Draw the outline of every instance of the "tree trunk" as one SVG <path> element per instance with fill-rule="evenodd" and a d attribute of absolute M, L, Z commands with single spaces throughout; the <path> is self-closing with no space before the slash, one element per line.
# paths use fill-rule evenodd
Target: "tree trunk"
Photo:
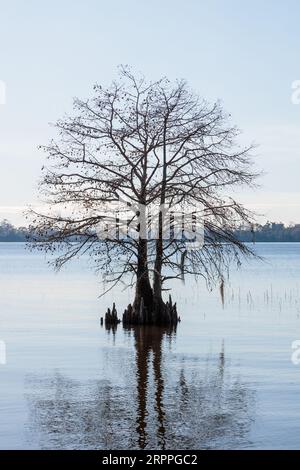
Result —
<path fill-rule="evenodd" d="M 163 140 L 164 138 L 163 151 L 163 170 L 162 179 L 161 194 L 160 203 L 161 205 L 159 215 L 158 233 L 158 237 L 156 243 L 156 256 L 154 270 L 154 282 L 153 286 L 154 294 L 154 314 L 156 318 L 156 321 L 158 321 L 160 315 L 164 315 L 164 304 L 162 298 L 162 279 L 161 272 L 162 274 L 163 254 L 163 229 L 165 221 L 164 218 L 165 214 L 164 209 L 166 198 L 166 189 L 167 167 L 166 135 L 167 118 L 165 118 L 164 129 L 164 133 Z"/>
<path fill-rule="evenodd" d="M 147 251 L 147 241 L 140 239 L 139 244 L 138 270 L 137 275 L 135 298 L 133 305 L 129 304 L 123 315 L 123 325 L 176 325 L 180 319 L 177 314 L 176 302 L 174 305 L 170 296 L 168 301 L 165 303 L 162 298 L 162 284 L 161 279 L 162 257 L 162 238 L 159 239 L 157 247 L 161 252 L 161 256 L 156 256 L 154 282 L 154 292 L 152 289 L 149 278 Z"/>
<path fill-rule="evenodd" d="M 162 313 L 163 306 L 162 293 L 162 279 L 161 275 L 162 267 L 163 247 L 162 232 L 162 226 L 163 222 L 162 218 L 162 214 L 160 212 L 159 217 L 159 237 L 156 242 L 156 256 L 154 268 L 153 291 L 153 303 L 154 315 L 157 322 L 159 322 L 159 318 Z"/>
<path fill-rule="evenodd" d="M 154 266 L 153 290 L 150 283 L 148 264 L 147 239 L 147 218 L 144 210 L 146 198 L 143 190 L 141 201 L 142 207 L 140 209 L 140 224 L 138 248 L 137 276 L 135 298 L 133 304 L 129 304 L 123 315 L 123 324 L 128 325 L 146 324 L 157 325 L 176 325 L 180 318 L 177 314 L 176 302 L 174 305 L 170 296 L 168 301 L 165 303 L 162 298 L 162 282 L 163 246 L 164 210 L 164 206 L 166 198 L 166 180 L 167 176 L 166 147 L 165 143 L 166 135 L 166 123 L 165 121 L 164 138 L 163 157 L 164 161 L 162 182 L 161 197 L 160 201 L 161 206 L 159 214 L 158 235 L 156 243 L 156 256 Z M 145 154 L 144 177 L 144 183 L 147 177 L 147 154 Z"/>
<path fill-rule="evenodd" d="M 153 293 L 152 288 L 150 283 L 148 266 L 147 247 L 147 240 L 139 239 L 138 255 L 137 276 L 135 297 L 134 304 L 135 310 L 140 308 L 141 299 L 143 299 L 144 305 L 150 312 L 152 310 L 153 302 Z"/>

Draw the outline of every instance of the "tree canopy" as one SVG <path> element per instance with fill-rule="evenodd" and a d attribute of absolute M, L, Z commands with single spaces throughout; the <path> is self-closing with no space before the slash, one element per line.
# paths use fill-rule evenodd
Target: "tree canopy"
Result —
<path fill-rule="evenodd" d="M 239 263 L 242 256 L 252 256 L 252 251 L 235 236 L 234 229 L 241 224 L 252 223 L 253 215 L 232 197 L 233 188 L 253 185 L 257 174 L 252 170 L 251 157 L 252 146 L 242 147 L 238 144 L 239 130 L 230 123 L 230 117 L 224 112 L 220 103 L 210 104 L 189 89 L 185 81 L 171 82 L 166 78 L 150 83 L 143 77 L 134 75 L 128 67 L 121 67 L 119 79 L 106 88 L 94 85 L 94 96 L 87 100 L 74 100 L 74 114 L 57 122 L 58 138 L 43 147 L 50 162 L 44 169 L 39 191 L 48 208 L 42 213 L 31 210 L 32 222 L 38 248 L 49 250 L 63 249 L 56 258 L 57 269 L 75 256 L 89 252 L 96 261 L 96 268 L 104 273 L 111 286 L 121 281 L 137 287 L 134 308 L 139 309 L 142 300 L 148 311 L 158 311 L 162 303 L 162 290 L 169 279 L 182 279 L 189 275 L 203 276 L 209 284 L 223 281 L 225 273 L 232 259 Z M 165 214 L 159 211 L 156 237 L 145 237 L 140 227 L 148 227 L 148 216 L 139 208 L 153 205 L 170 209 L 175 206 L 202 208 L 206 243 L 200 248 L 189 251 L 185 237 L 164 237 Z M 132 222 L 136 221 L 138 236 L 119 237 L 111 234 L 105 239 L 99 239 L 97 228 L 107 217 L 109 204 L 125 199 L 132 210 Z"/>

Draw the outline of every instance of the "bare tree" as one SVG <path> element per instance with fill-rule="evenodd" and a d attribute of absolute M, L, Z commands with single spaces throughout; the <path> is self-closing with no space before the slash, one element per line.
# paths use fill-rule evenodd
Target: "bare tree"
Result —
<path fill-rule="evenodd" d="M 75 116 L 58 121 L 59 139 L 44 147 L 50 161 L 49 167 L 44 170 L 40 191 L 49 210 L 43 213 L 31 212 L 33 219 L 31 227 L 35 234 L 34 246 L 46 250 L 61 250 L 56 259 L 57 269 L 75 256 L 89 252 L 96 261 L 96 269 L 104 272 L 111 287 L 121 282 L 135 286 L 135 299 L 125 312 L 123 319 L 130 323 L 171 323 L 177 321 L 176 305 L 172 305 L 171 298 L 166 304 L 161 296 L 169 279 L 183 279 L 188 275 L 203 276 L 209 285 L 218 282 L 222 284 L 232 258 L 239 264 L 242 257 L 254 254 L 234 236 L 234 228 L 242 223 L 251 223 L 252 214 L 230 196 L 234 187 L 253 185 L 256 175 L 251 169 L 251 146 L 243 149 L 237 144 L 238 130 L 229 124 L 230 119 L 223 111 L 219 103 L 211 105 L 194 94 L 183 80 L 172 84 L 166 78 L 149 83 L 142 77 L 136 78 L 128 68 L 121 68 L 119 80 L 106 89 L 96 84 L 93 98 L 86 101 L 74 100 Z M 169 209 L 177 205 L 203 207 L 205 224 L 205 242 L 203 247 L 189 251 L 185 237 L 165 237 L 163 212 L 159 211 L 156 237 L 146 237 L 140 228 L 149 226 L 148 214 L 140 207 L 163 206 Z M 122 198 L 127 200 L 136 211 L 132 213 L 132 221 L 137 223 L 138 236 L 122 237 L 111 235 L 100 240 L 96 229 L 107 217 L 102 205 L 117 202 Z"/>

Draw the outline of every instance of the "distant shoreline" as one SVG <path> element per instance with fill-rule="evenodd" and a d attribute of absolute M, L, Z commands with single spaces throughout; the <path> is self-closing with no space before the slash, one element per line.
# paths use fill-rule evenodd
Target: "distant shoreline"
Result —
<path fill-rule="evenodd" d="M 233 233 L 234 236 L 243 243 L 289 243 L 293 242 L 300 243 L 300 224 L 294 224 L 286 227 L 282 222 L 268 222 L 264 225 L 256 224 L 252 226 L 245 226 L 237 228 Z M 27 227 L 22 227 L 18 228 L 13 226 L 9 221 L 3 220 L 0 224 L 0 242 L 10 243 L 15 242 L 30 242 L 30 239 L 34 237 L 33 232 Z"/>

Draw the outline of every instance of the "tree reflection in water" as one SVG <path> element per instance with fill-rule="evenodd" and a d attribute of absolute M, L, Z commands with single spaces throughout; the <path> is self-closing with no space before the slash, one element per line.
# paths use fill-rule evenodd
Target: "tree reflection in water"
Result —
<path fill-rule="evenodd" d="M 177 332 L 166 328 L 140 327 L 124 330 L 130 341 L 134 338 L 135 356 L 126 357 L 126 368 L 121 360 L 117 373 L 124 381 L 116 381 L 108 370 L 116 368 L 116 361 L 109 365 L 109 355 L 107 361 L 107 379 L 77 381 L 58 372 L 49 377 L 43 377 L 34 375 L 28 376 L 26 385 L 29 410 L 28 434 L 30 439 L 37 439 L 40 448 L 114 449 L 163 449 L 242 448 L 249 447 L 249 433 L 254 414 L 255 396 L 239 378 L 232 378 L 226 366 L 225 349 L 223 343 L 219 357 L 209 355 L 205 358 L 172 353 L 172 341 Z M 116 347 L 117 354 L 124 355 L 124 348 L 119 351 Z"/>
<path fill-rule="evenodd" d="M 146 419 L 147 415 L 147 393 L 149 378 L 150 363 L 152 363 L 154 378 L 154 394 L 155 398 L 154 409 L 157 415 L 157 432 L 158 448 L 165 449 L 166 440 L 165 417 L 163 402 L 164 382 L 162 372 L 162 343 L 164 336 L 172 339 L 172 335 L 175 334 L 175 329 L 169 329 L 162 327 L 145 327 L 142 326 L 134 328 L 136 356 L 137 394 L 138 401 L 137 422 L 138 442 L 139 448 L 144 449 L 147 445 L 147 433 L 146 431 L 147 423 Z"/>

